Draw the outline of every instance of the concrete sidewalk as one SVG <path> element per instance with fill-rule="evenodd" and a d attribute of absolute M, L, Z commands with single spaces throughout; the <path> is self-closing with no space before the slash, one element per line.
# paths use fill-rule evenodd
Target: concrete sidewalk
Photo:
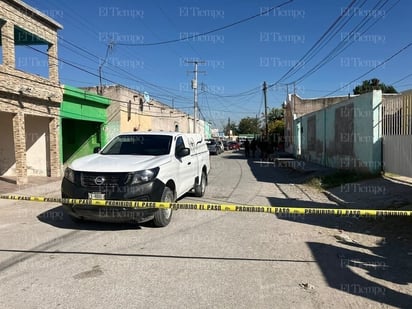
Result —
<path fill-rule="evenodd" d="M 12 194 L 10 193 L 21 195 L 33 195 L 38 196 L 59 197 L 60 195 L 60 188 L 62 177 L 32 176 L 30 176 L 27 184 L 21 185 L 16 184 L 15 178 L 11 177 L 0 177 L 0 194 Z"/>
<path fill-rule="evenodd" d="M 330 189 L 325 192 L 329 199 L 334 201 L 343 207 L 352 208 L 375 209 L 412 210 L 412 180 L 407 182 L 403 177 L 398 178 L 394 177 L 390 178 L 385 176 L 346 184 Z"/>

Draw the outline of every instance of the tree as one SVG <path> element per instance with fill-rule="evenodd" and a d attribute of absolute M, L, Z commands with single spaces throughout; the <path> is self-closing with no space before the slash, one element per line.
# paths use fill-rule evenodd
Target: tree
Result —
<path fill-rule="evenodd" d="M 283 120 L 284 118 L 284 109 L 282 108 L 272 108 L 268 113 L 268 121 L 269 123 L 274 121 L 277 120 Z"/>
<path fill-rule="evenodd" d="M 270 135 L 283 136 L 284 130 L 284 121 L 283 119 L 281 120 L 275 120 L 268 123 L 268 130 Z"/>
<path fill-rule="evenodd" d="M 268 116 L 268 132 L 270 137 L 271 135 L 271 139 L 274 143 L 274 147 L 279 147 L 282 142 L 284 139 L 284 130 L 285 126 L 284 117 L 284 109 L 282 108 L 273 108 L 269 111 Z"/>
<path fill-rule="evenodd" d="M 361 85 L 356 86 L 353 90 L 354 95 L 370 92 L 373 90 L 382 90 L 383 93 L 397 93 L 396 89 L 393 86 L 389 85 L 384 85 L 386 84 L 380 82 L 378 78 L 373 78 L 369 80 L 364 80 Z"/>
<path fill-rule="evenodd" d="M 241 119 L 238 126 L 238 133 L 241 134 L 259 134 L 260 120 L 257 118 L 250 117 L 246 117 Z"/>

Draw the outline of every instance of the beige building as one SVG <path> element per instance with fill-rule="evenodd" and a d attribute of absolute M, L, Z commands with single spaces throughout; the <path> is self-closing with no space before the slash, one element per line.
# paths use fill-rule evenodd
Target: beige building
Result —
<path fill-rule="evenodd" d="M 121 132 L 140 131 L 176 131 L 188 133 L 193 132 L 193 117 L 179 110 L 157 101 L 150 97 L 128 88 L 118 85 L 104 86 L 101 91 L 101 95 L 105 96 L 111 100 L 111 105 L 107 108 L 108 118 L 107 123 L 105 126 L 106 134 L 108 139 Z M 197 119 L 196 133 L 205 134 L 205 121 Z M 87 92 L 98 93 L 98 88 L 94 87 L 84 88 Z"/>
<path fill-rule="evenodd" d="M 44 14 L 18 0 L 1 0 L 0 5 L 1 56 L 0 69 L 0 130 L 1 134 L 0 147 L 0 176 L 15 178 L 18 184 L 28 183 L 28 177 L 32 175 L 58 177 L 61 173 L 59 154 L 59 109 L 63 92 L 59 85 L 57 53 L 57 32 L 62 26 Z M 44 58 L 48 73 L 46 77 L 41 77 L 36 74 L 27 72 L 17 65 L 17 60 L 16 53 L 17 47 L 26 46 L 26 51 L 33 54 L 33 58 L 37 57 L 38 51 L 27 46 L 42 47 L 46 50 Z"/>

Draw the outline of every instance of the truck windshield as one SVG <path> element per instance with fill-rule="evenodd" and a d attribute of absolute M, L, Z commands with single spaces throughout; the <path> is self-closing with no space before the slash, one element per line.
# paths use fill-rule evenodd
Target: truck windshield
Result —
<path fill-rule="evenodd" d="M 168 154 L 170 153 L 172 138 L 171 136 L 157 135 L 120 135 L 113 139 L 101 152 L 101 154 L 106 155 L 143 155 L 156 156 Z"/>

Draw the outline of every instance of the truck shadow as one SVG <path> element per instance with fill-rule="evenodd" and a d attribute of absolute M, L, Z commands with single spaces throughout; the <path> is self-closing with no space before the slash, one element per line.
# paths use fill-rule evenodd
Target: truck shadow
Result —
<path fill-rule="evenodd" d="M 144 227 L 152 227 L 152 224 L 150 222 L 142 223 L 113 223 L 107 222 L 85 221 L 73 221 L 68 214 L 65 213 L 62 206 L 57 207 L 53 208 L 39 214 L 37 218 L 39 221 L 61 229 L 79 230 L 102 231 L 132 230 L 138 230 Z"/>
<path fill-rule="evenodd" d="M 64 210 L 62 205 L 56 207 L 43 212 L 38 215 L 37 219 L 42 222 L 53 226 L 57 228 L 66 229 L 100 231 L 134 230 L 138 230 L 144 228 L 156 228 L 152 221 L 142 222 L 124 222 L 126 223 L 118 222 L 104 222 L 84 220 L 73 220 Z M 195 196 L 193 192 L 189 192 L 176 201 L 177 203 L 185 197 Z"/>

